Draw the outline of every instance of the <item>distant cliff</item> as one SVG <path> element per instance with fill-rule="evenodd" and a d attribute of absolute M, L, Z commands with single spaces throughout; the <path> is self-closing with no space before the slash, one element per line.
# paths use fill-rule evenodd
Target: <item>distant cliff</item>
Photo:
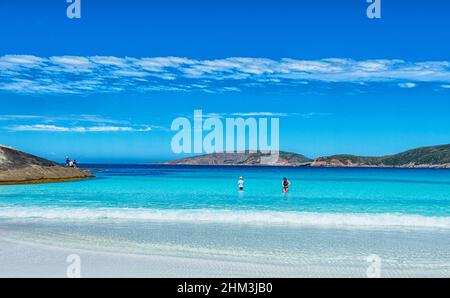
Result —
<path fill-rule="evenodd" d="M 268 154 L 243 152 L 241 153 L 216 153 L 205 155 L 187 158 L 166 162 L 163 164 L 182 165 L 212 165 L 255 166 L 262 166 L 266 165 L 262 159 L 269 156 Z M 309 166 L 313 160 L 299 154 L 286 152 L 279 152 L 279 157 L 277 161 L 270 165 L 277 166 Z"/>
<path fill-rule="evenodd" d="M 76 180 L 92 177 L 91 173 L 85 170 L 65 167 L 51 161 L 28 154 L 17 150 L 13 148 L 0 145 L 0 184 L 20 184 L 33 183 L 58 182 Z"/>
<path fill-rule="evenodd" d="M 450 168 L 450 145 L 441 145 L 437 146 L 423 147 L 403 152 L 398 154 L 378 157 L 366 157 L 350 155 L 337 155 L 317 158 L 311 165 L 317 167 L 388 167 L 411 168 Z"/>
<path fill-rule="evenodd" d="M 299 166 L 322 167 L 388 167 L 411 168 L 450 168 L 450 145 L 442 145 L 440 146 L 423 147 L 392 155 L 377 157 L 369 157 L 350 155 L 336 155 L 325 157 L 320 157 L 313 160 L 299 154 L 280 151 L 279 160 L 272 165 L 277 166 Z M 216 153 L 211 154 L 181 159 L 163 163 L 165 164 L 180 165 L 234 165 L 257 166 L 266 165 L 261 163 L 261 158 L 265 154 L 257 153 Z"/>

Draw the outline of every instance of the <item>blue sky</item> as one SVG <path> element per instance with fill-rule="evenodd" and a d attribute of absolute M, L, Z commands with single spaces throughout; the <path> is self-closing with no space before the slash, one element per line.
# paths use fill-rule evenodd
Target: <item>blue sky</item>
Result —
<path fill-rule="evenodd" d="M 373 155 L 388 154 L 419 146 L 450 143 L 450 3 L 446 1 L 382 1 L 382 20 L 369 20 L 364 12 L 368 4 L 363 0 L 341 1 L 199 1 L 131 1 L 82 0 L 82 19 L 69 20 L 65 13 L 67 5 L 63 0 L 43 1 L 0 1 L 0 100 L 2 104 L 0 115 L 0 142 L 59 161 L 68 155 L 85 162 L 136 162 L 155 161 L 173 158 L 169 143 L 174 133 L 169 130 L 173 118 L 192 115 L 195 108 L 222 116 L 268 114 L 280 117 L 281 148 L 313 157 L 338 153 Z"/>

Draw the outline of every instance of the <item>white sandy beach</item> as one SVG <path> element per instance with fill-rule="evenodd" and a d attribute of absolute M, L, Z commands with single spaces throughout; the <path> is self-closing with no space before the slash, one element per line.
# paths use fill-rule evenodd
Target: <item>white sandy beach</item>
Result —
<path fill-rule="evenodd" d="M 339 270 L 330 270 L 323 266 L 318 266 L 303 268 L 296 266 L 263 264 L 241 261 L 223 261 L 181 257 L 140 255 L 101 252 L 55 247 L 24 242 L 11 241 L 10 239 L 0 239 L 0 262 L 1 266 L 0 277 L 49 277 L 62 278 L 66 277 L 66 270 L 69 265 L 66 261 L 67 256 L 74 254 L 80 255 L 81 261 L 81 277 L 185 277 L 189 278 L 230 277 L 284 277 L 313 276 L 340 276 Z M 359 276 L 357 268 L 352 269 L 348 268 L 349 276 Z"/>
<path fill-rule="evenodd" d="M 315 229 L 288 229 L 280 227 L 270 227 L 199 225 L 175 225 L 156 223 L 135 224 L 125 223 L 104 223 L 94 227 L 90 224 L 56 225 L 52 223 L 1 223 L 0 224 L 0 277 L 65 277 L 68 266 L 67 257 L 74 254 L 79 255 L 81 260 L 81 277 L 360 277 L 364 278 L 369 264 L 366 259 L 370 254 L 378 254 L 382 260 L 381 277 L 450 277 L 449 232 L 411 231 L 382 231 Z M 225 247 L 218 238 L 229 239 L 232 244 Z M 284 235 L 278 237 L 279 229 L 285 230 Z M 251 237 L 262 238 L 258 244 Z M 242 243 L 242 239 L 248 239 L 249 243 Z"/>

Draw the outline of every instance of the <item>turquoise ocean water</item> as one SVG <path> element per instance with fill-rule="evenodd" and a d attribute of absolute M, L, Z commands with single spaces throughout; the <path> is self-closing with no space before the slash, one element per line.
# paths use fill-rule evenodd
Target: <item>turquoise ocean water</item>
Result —
<path fill-rule="evenodd" d="M 0 219 L 36 219 L 63 220 L 67 219 L 82 220 L 136 220 L 190 222 L 242 223 L 321 226 L 357 226 L 398 227 L 450 229 L 450 170 L 434 169 L 360 169 L 336 168 L 220 167 L 141 165 L 85 165 L 95 171 L 96 179 L 67 183 L 6 186 L 0 187 Z M 290 193 L 286 195 L 281 192 L 281 180 L 285 176 L 292 182 Z M 237 192 L 237 181 L 240 175 L 245 178 L 245 192 Z"/>

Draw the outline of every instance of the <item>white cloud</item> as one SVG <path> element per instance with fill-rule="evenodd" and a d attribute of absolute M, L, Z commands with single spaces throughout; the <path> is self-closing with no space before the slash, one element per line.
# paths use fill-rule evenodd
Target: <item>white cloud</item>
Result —
<path fill-rule="evenodd" d="M 32 115 L 0 115 L 0 121 L 8 121 L 25 120 L 36 119 L 40 119 L 40 116 Z"/>
<path fill-rule="evenodd" d="M 450 89 L 450 85 L 441 85 L 442 88 L 446 89 Z"/>
<path fill-rule="evenodd" d="M 85 127 L 81 126 L 69 127 L 53 125 L 41 124 L 33 124 L 31 125 L 17 125 L 9 127 L 10 131 L 23 132 L 73 132 L 77 133 L 96 132 L 147 132 L 152 130 L 151 127 L 147 127 L 139 128 L 131 127 L 109 126 L 97 126 Z"/>
<path fill-rule="evenodd" d="M 418 85 L 416 83 L 408 82 L 406 83 L 399 83 L 398 85 L 399 87 L 409 89 L 414 88 Z"/>
<path fill-rule="evenodd" d="M 308 119 L 319 117 L 329 116 L 333 114 L 321 112 L 314 112 L 296 113 L 274 112 L 235 112 L 233 113 L 209 113 L 203 114 L 203 117 L 208 118 L 214 118 L 237 117 L 298 117 Z"/>
<path fill-rule="evenodd" d="M 203 114 L 204 119 L 205 118 L 222 118 L 226 116 L 228 114 L 224 113 L 217 113 L 211 112 L 213 113 L 209 113 Z"/>
<path fill-rule="evenodd" d="M 66 127 L 57 126 L 53 125 L 47 125 L 38 124 L 34 125 L 17 125 L 10 127 L 10 130 L 15 131 L 44 131 L 61 132 L 65 132 L 70 131 L 70 129 Z"/>
<path fill-rule="evenodd" d="M 72 115 L 65 117 L 61 117 L 60 119 L 64 120 L 75 121 L 79 121 L 91 123 L 101 123 L 106 124 L 104 123 L 113 124 L 125 124 L 129 123 L 128 121 L 113 119 L 107 118 L 103 116 L 99 115 L 95 115 L 83 114 L 81 115 Z"/>
<path fill-rule="evenodd" d="M 220 90 L 222 90 L 226 92 L 240 92 L 241 90 L 240 88 L 234 87 L 224 87 Z"/>
<path fill-rule="evenodd" d="M 37 66 L 41 63 L 42 63 L 44 59 L 39 57 L 28 55 L 6 55 L 2 57 L 0 57 L 0 69 L 4 68 L 5 69 L 9 68 L 28 67 L 33 67 Z"/>
<path fill-rule="evenodd" d="M 239 112 L 231 114 L 232 116 L 243 117 L 285 117 L 289 115 L 286 113 L 265 112 L 248 112 L 244 113 L 242 112 Z"/>
<path fill-rule="evenodd" d="M 29 115 L 0 115 L 0 121 L 20 122 L 33 121 L 39 120 L 41 122 L 49 123 L 60 122 L 83 123 L 107 125 L 113 124 L 118 125 L 124 125 L 129 124 L 129 121 L 108 118 L 100 115 L 82 114 L 78 114 L 58 116 Z"/>
<path fill-rule="evenodd" d="M 178 68 L 183 65 L 191 65 L 196 63 L 195 61 L 186 58 L 172 57 L 154 57 L 152 58 L 133 59 L 133 63 L 138 66 L 147 71 L 154 72 L 161 72 L 168 68 Z"/>
<path fill-rule="evenodd" d="M 111 56 L 92 56 L 94 57 L 90 57 L 91 61 L 94 63 L 102 65 L 112 66 L 121 67 L 125 67 L 127 66 L 127 62 L 126 59 L 122 58 L 115 57 Z"/>
<path fill-rule="evenodd" d="M 149 75 L 147 72 L 130 70 L 118 70 L 113 72 L 113 75 L 117 76 L 130 77 L 144 77 Z"/>
<path fill-rule="evenodd" d="M 60 65 L 81 66 L 85 67 L 87 66 L 91 66 L 91 63 L 89 59 L 84 57 L 76 56 L 54 56 L 56 57 L 51 57 L 50 60 L 52 62 L 56 65 Z"/>
<path fill-rule="evenodd" d="M 303 118 L 308 119 L 319 117 L 331 116 L 332 115 L 331 113 L 317 112 L 308 112 L 306 113 L 293 113 L 292 116 L 295 116 Z"/>
<path fill-rule="evenodd" d="M 422 82 L 430 82 L 445 86 L 450 85 L 450 61 L 431 61 L 411 62 L 400 60 L 377 59 L 356 61 L 352 59 L 336 58 L 305 60 L 286 58 L 278 60 L 263 58 L 234 57 L 209 60 L 198 60 L 180 57 L 146 57 L 142 58 L 103 56 L 55 56 L 50 58 L 27 55 L 7 55 L 0 57 L 0 90 L 9 92 L 33 94 L 39 93 L 62 94 L 111 93 L 126 91 L 146 92 L 163 91 L 185 92 L 195 90 L 206 92 L 240 91 L 243 86 L 263 87 L 269 84 L 280 84 L 300 86 L 309 82 L 364 83 L 374 82 L 379 83 L 392 82 L 403 88 L 412 88 Z"/>
<path fill-rule="evenodd" d="M 68 115 L 54 116 L 32 115 L 0 115 L 0 121 L 5 124 L 0 128 L 11 131 L 29 131 L 52 132 L 75 132 L 79 133 L 98 132 L 147 132 L 152 131 L 153 128 L 160 129 L 160 126 L 142 125 L 132 124 L 128 121 L 113 119 L 98 115 L 81 114 L 83 115 Z"/>

